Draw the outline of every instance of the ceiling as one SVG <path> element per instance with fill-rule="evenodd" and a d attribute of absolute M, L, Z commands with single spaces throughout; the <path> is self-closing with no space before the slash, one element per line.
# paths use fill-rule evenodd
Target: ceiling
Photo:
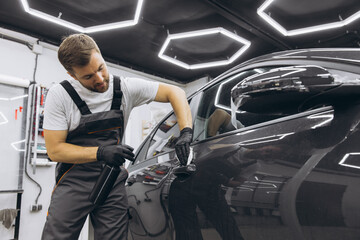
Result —
<path fill-rule="evenodd" d="M 360 47 L 360 2 L 356 0 L 275 0 L 271 3 L 267 0 L 144 0 L 138 23 L 133 26 L 105 31 L 89 33 L 97 42 L 105 59 L 110 62 L 118 64 L 140 71 L 168 79 L 180 83 L 188 83 L 205 76 L 214 77 L 235 65 L 249 59 L 263 54 L 282 50 L 315 47 Z M 227 65 L 195 69 L 186 69 L 157 57 L 167 37 L 174 34 L 220 27 L 251 42 L 251 46 L 233 62 Z M 133 20 L 138 0 L 78 0 L 74 1 L 64 0 L 27 0 L 30 8 L 62 19 L 84 27 L 88 27 L 122 21 Z M 164 52 L 166 56 L 189 65 L 193 65 L 211 62 L 228 61 L 245 45 L 223 34 L 212 34 L 195 38 L 185 38 L 172 40 Z M 24 33 L 37 38 L 41 41 L 56 45 L 60 44 L 62 37 L 77 31 L 49 22 L 25 12 L 20 0 L 0 0 L 0 27 Z M 350 22 L 342 27 L 297 35 L 293 30 L 302 29 L 308 30 L 310 26 L 332 23 L 344 23 Z M 266 2 L 270 3 L 262 12 L 283 27 L 283 32 L 295 36 L 285 36 L 265 21 L 257 12 L 258 8 Z"/>

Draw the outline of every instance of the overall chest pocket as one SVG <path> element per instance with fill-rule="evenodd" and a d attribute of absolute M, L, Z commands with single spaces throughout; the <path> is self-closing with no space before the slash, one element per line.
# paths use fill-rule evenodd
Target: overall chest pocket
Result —
<path fill-rule="evenodd" d="M 86 115 L 82 116 L 81 121 L 83 122 L 84 130 L 88 133 L 86 134 L 91 134 L 108 131 L 111 130 L 117 130 L 117 129 L 122 131 L 123 127 L 123 115 L 121 110 L 110 110 L 112 111 L 96 113 L 90 115 Z"/>

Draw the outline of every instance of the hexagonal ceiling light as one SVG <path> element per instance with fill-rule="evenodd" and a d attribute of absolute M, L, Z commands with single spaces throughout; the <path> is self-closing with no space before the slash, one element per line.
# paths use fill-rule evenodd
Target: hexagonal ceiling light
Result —
<path fill-rule="evenodd" d="M 132 26 L 137 24 L 138 22 L 143 3 L 144 0 L 138 0 L 134 18 L 135 19 L 117 22 L 116 22 L 105 24 L 89 27 L 83 27 L 78 25 L 54 16 L 45 13 L 29 7 L 27 0 L 21 0 L 21 2 L 25 11 L 26 12 L 32 15 L 57 24 L 74 30 L 79 32 L 86 33 L 90 33 L 121 28 Z"/>
<path fill-rule="evenodd" d="M 355 13 L 347 18 L 346 19 L 335 22 L 323 24 L 302 28 L 292 30 L 288 30 L 286 29 L 267 14 L 263 11 L 267 8 L 276 0 L 266 0 L 257 10 L 257 14 L 261 17 L 269 24 L 282 34 L 285 36 L 293 36 L 303 34 L 320 31 L 337 28 L 339 28 L 349 24 L 360 18 L 360 10 Z"/>
<path fill-rule="evenodd" d="M 201 30 L 188 32 L 173 34 L 169 34 L 162 47 L 158 55 L 159 58 L 186 69 L 196 69 L 212 67 L 227 65 L 233 62 L 243 54 L 250 46 L 251 42 L 235 34 L 228 31 L 221 27 L 207 29 Z M 187 38 L 192 38 L 206 35 L 210 35 L 213 34 L 222 34 L 244 45 L 233 55 L 229 59 L 225 60 L 209 62 L 196 64 L 188 64 L 177 59 L 166 55 L 164 53 L 166 49 L 172 40 L 182 39 Z"/>

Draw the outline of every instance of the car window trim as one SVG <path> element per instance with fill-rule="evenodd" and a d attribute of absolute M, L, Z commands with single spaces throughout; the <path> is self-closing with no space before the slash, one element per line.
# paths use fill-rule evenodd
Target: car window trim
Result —
<path fill-rule="evenodd" d="M 133 171 L 145 168 L 149 166 L 158 164 L 157 156 L 154 157 L 145 159 L 145 160 L 136 164 L 131 166 L 131 169 L 130 167 L 128 168 L 129 172 L 133 172 Z"/>
<path fill-rule="evenodd" d="M 204 142 L 213 140 L 217 138 L 220 138 L 239 133 L 251 130 L 258 128 L 267 126 L 294 119 L 301 118 L 308 115 L 319 113 L 327 111 L 334 110 L 335 109 L 331 106 L 325 106 L 319 108 L 302 112 L 297 114 L 293 114 L 288 116 L 282 117 L 268 121 L 256 124 L 246 127 L 227 132 L 225 133 L 219 134 L 215 136 L 207 138 L 197 141 L 193 141 L 191 145 L 191 146 L 203 143 Z"/>

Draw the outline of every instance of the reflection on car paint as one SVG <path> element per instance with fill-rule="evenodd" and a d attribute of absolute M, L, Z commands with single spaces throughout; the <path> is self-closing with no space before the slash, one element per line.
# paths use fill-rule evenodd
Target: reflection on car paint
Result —
<path fill-rule="evenodd" d="M 312 129 L 315 129 L 328 123 L 332 121 L 334 117 L 333 114 L 334 113 L 329 114 L 323 113 L 318 113 L 320 114 L 315 114 L 308 117 L 310 119 L 322 118 L 326 119 L 322 122 L 318 124 L 313 126 Z M 329 113 L 331 112 L 333 111 L 329 111 Z"/>
<path fill-rule="evenodd" d="M 277 134 L 277 135 L 263 137 L 261 138 L 253 139 L 245 141 L 242 141 L 238 144 L 241 146 L 247 146 L 255 144 L 265 143 L 269 142 L 278 141 L 286 137 L 287 136 L 294 134 L 294 132 L 290 132 L 292 133 Z"/>
<path fill-rule="evenodd" d="M 351 152 L 346 154 L 345 155 L 338 164 L 346 167 L 350 167 L 353 168 L 360 169 L 360 157 L 354 157 L 360 155 L 360 152 Z M 352 162 L 352 164 L 348 163 L 345 163 L 347 159 L 349 161 L 347 162 Z M 357 163 L 358 165 L 353 165 Z"/>
<path fill-rule="evenodd" d="M 311 64 L 319 74 L 312 79 L 308 61 L 309 51 L 301 51 L 301 57 L 272 54 L 268 59 L 261 58 L 252 69 L 250 60 L 242 71 L 236 69 L 223 75 L 219 81 L 215 81 L 202 90 L 198 105 L 194 105 L 194 130 L 196 137 L 192 147 L 194 156 L 187 161 L 194 171 L 187 172 L 186 168 L 180 168 L 172 146 L 162 149 L 154 155 L 152 149 L 145 159 L 137 160 L 138 164 L 131 167 L 127 187 L 131 215 L 130 226 L 130 236 L 132 240 L 171 240 L 194 239 L 217 240 L 223 239 L 268 240 L 360 240 L 360 206 L 357 201 L 360 197 L 360 166 L 359 162 L 360 120 L 360 65 L 347 66 L 352 72 L 343 71 L 343 65 L 333 70 L 336 63 L 327 63 L 316 65 L 313 58 Z M 255 69 L 260 69 L 264 78 L 274 69 L 272 73 L 282 73 L 284 84 L 296 84 L 285 88 L 279 88 L 275 91 L 273 87 L 281 81 L 257 85 L 249 82 L 247 87 L 261 88 L 246 105 L 247 110 L 235 109 L 234 114 L 235 120 L 240 121 L 243 127 L 237 129 L 220 126 L 209 134 L 209 118 L 219 107 L 230 114 L 231 90 L 238 83 L 260 72 Z M 316 93 L 307 95 L 307 91 L 295 91 L 299 80 L 294 78 L 305 72 L 310 79 L 300 78 L 306 89 L 312 90 L 310 84 L 329 82 L 328 86 L 318 84 Z M 169 137 L 159 128 L 154 130 L 153 146 Z M 289 58 L 285 66 L 273 66 L 270 58 L 281 55 L 282 59 Z M 304 63 L 290 68 L 293 58 Z M 176 123 L 168 132 L 176 136 Z M 341 61 L 342 51 L 336 51 L 337 61 Z M 316 58 L 330 53 L 323 50 Z M 284 67 L 291 70 L 287 72 L 278 70 Z M 268 94 L 274 98 L 262 98 Z M 266 106 L 265 112 L 260 108 Z M 262 110 L 257 112 L 257 106 Z M 173 113 L 168 119 L 173 119 Z"/>

